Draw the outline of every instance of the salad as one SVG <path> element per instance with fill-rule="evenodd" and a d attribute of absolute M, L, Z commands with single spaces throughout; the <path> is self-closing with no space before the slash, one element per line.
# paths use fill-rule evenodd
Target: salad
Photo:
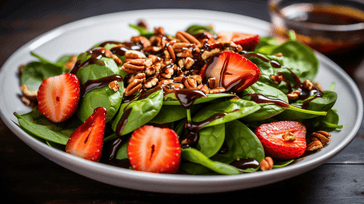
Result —
<path fill-rule="evenodd" d="M 34 108 L 31 112 L 21 115 L 15 112 L 20 127 L 30 135 L 53 147 L 84 159 L 136 170 L 157 173 L 175 173 L 199 175 L 221 174 L 230 175 L 281 168 L 304 156 L 306 151 L 315 151 L 330 143 L 330 132 L 340 130 L 339 117 L 333 107 L 337 99 L 334 81 L 328 90 L 323 90 L 319 83 L 314 81 L 319 68 L 319 63 L 312 50 L 296 40 L 293 31 L 287 41 L 280 43 L 274 38 L 239 32 L 216 32 L 211 25 L 193 25 L 172 35 L 166 33 L 162 26 L 149 30 L 145 21 L 141 21 L 136 25 L 129 26 L 138 31 L 140 35 L 131 37 L 130 42 L 110 41 L 98 43 L 83 53 L 63 55 L 54 63 L 33 52 L 31 54 L 39 60 L 20 66 L 20 79 L 22 94 L 22 102 Z"/>

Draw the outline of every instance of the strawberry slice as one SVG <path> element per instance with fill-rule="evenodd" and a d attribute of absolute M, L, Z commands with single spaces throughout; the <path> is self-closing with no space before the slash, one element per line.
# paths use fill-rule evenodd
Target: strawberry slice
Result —
<path fill-rule="evenodd" d="M 253 51 L 259 42 L 261 36 L 254 34 L 243 33 L 239 32 L 221 32 L 219 33 L 218 34 L 218 40 L 216 41 L 232 41 L 236 44 L 238 44 L 242 46 L 244 50 L 249 51 Z"/>
<path fill-rule="evenodd" d="M 148 125 L 144 125 L 133 132 L 128 144 L 127 151 L 130 163 L 134 170 L 141 171 L 151 172 L 156 173 L 177 173 L 179 168 L 181 155 L 181 149 L 179 141 L 178 136 L 174 131 L 168 128 L 161 128 Z"/>
<path fill-rule="evenodd" d="M 64 74 L 52 77 L 46 78 L 42 83 L 39 88 L 37 96 L 38 104 L 38 110 L 46 117 L 53 122 L 57 123 L 65 121 L 69 118 L 76 112 L 77 108 L 80 98 L 80 90 L 79 79 L 74 74 L 68 73 L 64 73 Z"/>
<path fill-rule="evenodd" d="M 102 151 L 104 133 L 106 121 L 106 109 L 102 107 L 99 107 L 95 109 L 93 114 L 71 134 L 70 138 L 67 143 L 65 149 L 67 153 L 83 158 L 87 160 L 94 161 L 98 162 L 100 160 Z"/>
<path fill-rule="evenodd" d="M 277 122 L 263 124 L 256 129 L 255 133 L 260 140 L 264 148 L 266 154 L 276 159 L 287 160 L 297 158 L 301 156 L 305 151 L 307 146 L 306 143 L 306 127 L 302 123 L 295 121 L 279 121 Z"/>
<path fill-rule="evenodd" d="M 256 82 L 260 78 L 261 73 L 258 67 L 252 62 L 246 58 L 238 54 L 229 51 L 225 51 L 227 52 L 220 53 L 210 58 L 208 62 L 205 64 L 200 73 L 206 82 L 210 78 L 215 78 L 215 87 L 224 87 L 227 92 L 233 92 L 237 93 L 243 90 Z"/>

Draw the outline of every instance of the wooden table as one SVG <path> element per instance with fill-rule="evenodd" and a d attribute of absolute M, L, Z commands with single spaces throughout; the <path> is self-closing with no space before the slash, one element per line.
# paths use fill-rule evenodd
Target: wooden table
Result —
<path fill-rule="evenodd" d="M 364 203 L 364 126 L 362 125 L 354 140 L 344 150 L 324 164 L 310 171 L 290 179 L 269 185 L 256 188 L 225 193 L 182 195 L 145 192 L 116 187 L 92 180 L 72 172 L 50 161 L 30 148 L 14 135 L 0 119 L 0 194 L 3 201 L 8 200 L 12 203 L 183 203 L 199 199 L 207 203 L 220 203 L 227 198 L 231 201 L 244 202 L 270 202 L 274 201 L 294 203 Z M 266 7 L 266 1 L 239 1 L 234 2 L 214 1 L 196 2 L 197 1 L 136 1 L 132 3 L 88 1 L 34 1 L 24 4 L 14 1 L 2 2 L 0 16 L 0 66 L 4 63 L 8 57 L 22 45 L 41 34 L 66 23 L 85 17 L 112 12 L 136 9 L 159 8 L 190 8 L 216 10 L 237 13 L 269 21 L 269 17 Z M 353 76 L 363 96 L 364 92 L 364 59 Z"/>

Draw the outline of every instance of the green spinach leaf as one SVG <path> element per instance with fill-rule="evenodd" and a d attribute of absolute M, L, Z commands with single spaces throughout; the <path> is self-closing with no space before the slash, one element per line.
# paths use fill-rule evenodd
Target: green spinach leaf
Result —
<path fill-rule="evenodd" d="M 223 144 L 225 139 L 225 124 L 222 124 L 213 126 L 201 129 L 198 133 L 199 135 L 199 139 L 195 149 L 197 149 L 207 157 L 209 158 L 214 155 L 219 151 Z"/>

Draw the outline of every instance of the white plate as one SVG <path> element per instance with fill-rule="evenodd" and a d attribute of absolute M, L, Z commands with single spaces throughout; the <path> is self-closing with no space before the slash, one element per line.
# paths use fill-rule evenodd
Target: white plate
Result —
<path fill-rule="evenodd" d="M 66 53 L 79 53 L 87 50 L 96 43 L 109 40 L 116 40 L 120 41 L 129 40 L 131 36 L 138 35 L 136 31 L 128 27 L 129 22 L 134 24 L 141 18 L 146 19 L 151 28 L 158 26 L 163 26 L 167 32 L 172 34 L 179 30 L 183 30 L 192 24 L 213 24 L 216 31 L 239 31 L 259 34 L 263 36 L 269 34 L 270 24 L 260 20 L 240 15 L 220 12 L 201 10 L 165 9 L 161 10 L 144 10 L 115 13 L 88 18 L 64 25 L 36 38 L 19 49 L 7 60 L 0 72 L 0 110 L 1 116 L 6 125 L 22 140 L 33 149 L 52 161 L 70 170 L 95 180 L 117 186 L 129 188 L 156 192 L 189 193 L 222 192 L 259 186 L 279 181 L 298 175 L 318 166 L 332 157 L 349 144 L 356 134 L 360 126 L 363 115 L 363 105 L 361 96 L 357 87 L 350 77 L 339 67 L 321 54 L 317 53 L 320 63 L 320 69 L 317 79 L 326 90 L 333 81 L 337 84 L 335 90 L 338 94 L 338 100 L 334 108 L 338 110 L 340 117 L 340 124 L 345 125 L 341 131 L 332 133 L 332 140 L 330 144 L 317 153 L 308 156 L 304 159 L 284 168 L 261 172 L 231 176 L 202 176 L 180 175 L 165 175 L 139 172 L 84 160 L 50 147 L 28 135 L 12 122 L 17 120 L 12 112 L 24 113 L 29 112 L 30 108 L 23 105 L 18 96 L 21 92 L 19 88 L 19 79 L 17 75 L 18 66 L 29 62 L 35 59 L 30 55 L 30 51 L 34 51 L 47 59 L 54 60 Z"/>

